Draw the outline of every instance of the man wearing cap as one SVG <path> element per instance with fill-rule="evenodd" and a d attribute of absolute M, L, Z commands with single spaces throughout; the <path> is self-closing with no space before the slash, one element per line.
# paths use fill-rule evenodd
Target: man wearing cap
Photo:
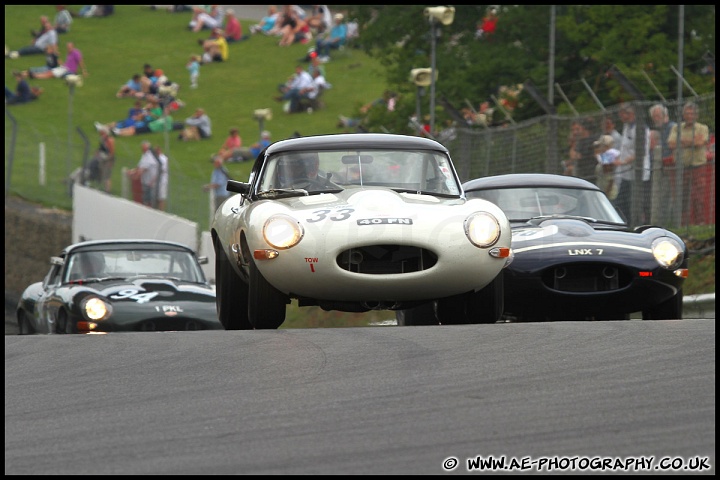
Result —
<path fill-rule="evenodd" d="M 334 14 L 334 24 L 329 33 L 319 37 L 316 43 L 316 50 L 318 53 L 319 62 L 326 63 L 330 58 L 330 49 L 338 49 L 346 43 L 347 37 L 347 26 L 344 22 L 344 16 L 340 13 Z"/>

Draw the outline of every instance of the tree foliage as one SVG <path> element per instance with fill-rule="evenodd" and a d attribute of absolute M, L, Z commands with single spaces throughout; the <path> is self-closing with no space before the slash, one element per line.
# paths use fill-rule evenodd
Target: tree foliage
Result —
<path fill-rule="evenodd" d="M 613 105 L 629 99 L 629 94 L 608 71 L 613 66 L 648 98 L 676 99 L 680 82 L 674 71 L 681 60 L 684 79 L 692 88 L 682 87 L 684 97 L 714 90 L 715 11 L 712 5 L 675 6 L 661 5 L 610 5 L 518 6 L 456 5 L 454 19 L 451 25 L 436 24 L 435 58 L 438 75 L 435 87 L 436 99 L 445 98 L 457 109 L 471 103 L 476 109 L 484 100 L 494 104 L 502 86 L 523 85 L 528 79 L 562 112 L 571 108 L 564 101 L 565 96 L 577 111 L 596 110 L 598 101 L 604 105 Z M 349 7 L 349 17 L 357 20 L 360 26 L 359 46 L 386 66 L 387 83 L 401 95 L 400 110 L 414 113 L 418 90 L 409 78 L 410 69 L 431 67 L 432 27 L 422 5 L 363 5 Z M 527 93 L 523 93 L 512 115 L 516 121 L 542 114 L 543 110 Z M 498 8 L 499 19 L 494 35 L 476 38 L 475 32 L 488 8 Z M 428 113 L 428 95 L 421 98 L 423 112 Z M 554 11 L 554 48 L 551 48 L 551 28 Z M 436 108 L 436 115 L 449 119 L 443 108 Z M 683 57 L 677 57 L 681 40 Z M 496 108 L 495 121 L 503 119 Z M 683 36 L 679 38 L 681 14 Z"/>

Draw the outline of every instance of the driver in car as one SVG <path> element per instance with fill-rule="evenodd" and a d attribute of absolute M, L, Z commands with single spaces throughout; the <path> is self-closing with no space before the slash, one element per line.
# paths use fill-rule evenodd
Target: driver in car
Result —
<path fill-rule="evenodd" d="M 73 279 L 94 278 L 102 276 L 105 269 L 105 262 L 103 254 L 95 252 L 87 252 L 79 255 L 79 270 L 73 275 Z"/>
<path fill-rule="evenodd" d="M 282 160 L 278 167 L 278 179 L 281 187 L 286 188 L 290 187 L 320 189 L 330 187 L 338 187 L 319 174 L 319 157 L 317 153 L 303 153 L 291 156 Z"/>

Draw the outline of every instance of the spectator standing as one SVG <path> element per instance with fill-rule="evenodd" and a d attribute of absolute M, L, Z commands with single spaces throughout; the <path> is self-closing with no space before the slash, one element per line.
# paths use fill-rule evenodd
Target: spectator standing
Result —
<path fill-rule="evenodd" d="M 621 144 L 622 138 L 620 133 L 616 130 L 615 122 L 611 116 L 605 116 L 602 121 L 602 126 L 603 134 L 611 136 L 614 140 L 614 145 L 612 146 L 616 149 L 619 149 Z"/>
<path fill-rule="evenodd" d="M 229 173 L 225 167 L 224 162 L 220 156 L 215 156 L 214 161 L 214 168 L 211 175 L 210 183 L 203 186 L 203 190 L 207 192 L 213 191 L 215 193 L 212 197 L 213 205 L 212 207 L 213 211 L 217 209 L 223 201 L 230 197 L 230 193 L 227 189 L 227 183 L 230 178 Z"/>
<path fill-rule="evenodd" d="M 574 145 L 570 152 L 570 157 L 574 165 L 574 171 L 573 175 L 595 183 L 595 178 L 597 162 L 596 156 L 594 152 L 593 142 L 598 139 L 594 131 L 595 129 L 594 123 L 590 118 L 575 121 L 572 126 L 574 134 Z"/>
<path fill-rule="evenodd" d="M 115 139 L 111 136 L 108 128 L 104 127 L 99 129 L 100 141 L 98 148 L 91 161 L 97 161 L 99 173 L 99 183 L 106 193 L 110 193 L 111 189 L 111 178 L 115 160 Z"/>
<path fill-rule="evenodd" d="M 192 116 L 188 117 L 185 121 L 185 127 L 178 137 L 179 139 L 184 141 L 205 139 L 211 137 L 212 133 L 211 124 L 211 120 L 203 108 L 198 108 Z"/>
<path fill-rule="evenodd" d="M 153 155 L 159 166 L 159 174 L 157 190 L 157 197 L 156 208 L 162 211 L 166 211 L 166 204 L 168 195 L 169 181 L 169 159 L 162 151 L 161 146 L 155 146 L 153 150 Z"/>
<path fill-rule="evenodd" d="M 347 36 L 347 26 L 344 22 L 344 16 L 340 13 L 336 13 L 333 18 L 334 20 L 334 24 L 329 33 L 319 38 L 316 43 L 316 50 L 318 53 L 320 63 L 327 63 L 330 59 L 330 49 L 338 49 L 346 44 Z"/>
<path fill-rule="evenodd" d="M 656 184 L 654 190 L 658 192 L 662 191 L 670 193 L 670 201 L 662 207 L 656 205 L 654 217 L 659 219 L 652 222 L 658 222 L 662 217 L 662 223 L 669 221 L 675 216 L 674 209 L 676 202 L 676 192 L 675 165 L 672 152 L 667 141 L 675 122 L 671 121 L 666 107 L 658 103 L 651 106 L 649 110 L 651 120 L 650 143 L 650 151 L 653 180 Z"/>
<path fill-rule="evenodd" d="M 603 135 L 593 143 L 597 157 L 598 168 L 596 185 L 604 191 L 610 200 L 614 200 L 617 196 L 617 186 L 614 181 L 615 162 L 620 153 L 619 150 L 614 147 L 615 141 L 611 135 Z"/>
<path fill-rule="evenodd" d="M 141 143 L 142 154 L 137 167 L 128 171 L 128 175 L 132 178 L 139 180 L 142 190 L 142 203 L 149 207 L 155 207 L 157 196 L 157 189 L 159 176 L 160 166 L 153 153 L 151 143 L 146 140 Z"/>
<path fill-rule="evenodd" d="M 62 78 L 68 75 L 81 73 L 85 78 L 88 74 L 81 51 L 75 47 L 74 42 L 67 42 L 66 46 L 67 50 L 66 58 L 64 62 L 61 62 L 61 65 L 51 70 L 37 74 L 33 74 L 33 78 L 39 79 L 58 78 Z"/>
<path fill-rule="evenodd" d="M 68 33 L 72 24 L 73 20 L 72 16 L 68 10 L 66 5 L 56 5 L 56 12 L 53 23 L 55 29 L 58 34 Z"/>
<path fill-rule="evenodd" d="M 41 88 L 31 87 L 25 79 L 25 77 L 22 72 L 14 71 L 13 74 L 17 82 L 15 92 L 6 87 L 5 95 L 6 97 L 6 105 L 26 103 L 37 99 L 43 91 Z"/>
<path fill-rule="evenodd" d="M 633 185 L 635 177 L 637 124 L 635 110 L 631 104 L 623 103 L 620 108 L 620 117 L 623 123 L 621 138 L 620 154 L 616 161 L 615 181 L 618 185 L 618 195 L 616 199 L 616 206 L 623 214 L 631 225 L 638 219 L 632 219 Z M 644 141 L 642 149 L 643 154 L 642 165 L 642 181 L 650 181 L 649 134 L 649 130 L 646 126 L 643 135 Z M 650 203 L 650 199 L 641 198 L 645 202 Z"/>
<path fill-rule="evenodd" d="M 683 107 L 682 114 L 683 120 L 678 129 L 678 125 L 673 126 L 667 139 L 668 144 L 674 153 L 674 159 L 682 161 L 683 168 L 682 201 L 682 225 L 707 223 L 705 204 L 709 182 L 715 182 L 714 174 L 709 177 L 707 167 L 707 146 L 709 139 L 709 130 L 708 126 L 697 121 L 698 113 L 698 106 L 693 102 L 687 102 Z M 678 146 L 678 134 L 680 143 Z"/>
<path fill-rule="evenodd" d="M 196 89 L 198 87 L 198 83 L 200 67 L 200 57 L 196 55 L 191 55 L 189 61 L 186 65 L 187 70 L 189 71 L 191 87 L 192 89 Z"/>

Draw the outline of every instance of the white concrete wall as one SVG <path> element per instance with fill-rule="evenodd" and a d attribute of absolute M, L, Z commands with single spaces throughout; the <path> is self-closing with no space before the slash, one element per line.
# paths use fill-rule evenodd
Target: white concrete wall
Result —
<path fill-rule="evenodd" d="M 213 283 L 215 275 L 214 254 L 209 232 L 198 233 L 198 224 L 189 220 L 148 207 L 128 199 L 117 197 L 95 189 L 76 184 L 73 191 L 72 243 L 88 240 L 115 239 L 152 239 L 173 241 L 187 245 L 197 252 L 199 256 L 207 256 L 210 263 L 202 266 L 207 278 Z"/>

